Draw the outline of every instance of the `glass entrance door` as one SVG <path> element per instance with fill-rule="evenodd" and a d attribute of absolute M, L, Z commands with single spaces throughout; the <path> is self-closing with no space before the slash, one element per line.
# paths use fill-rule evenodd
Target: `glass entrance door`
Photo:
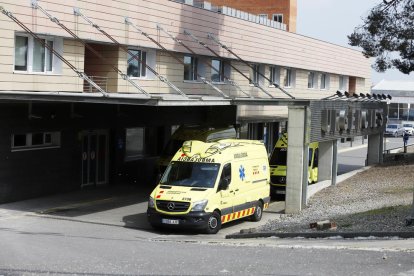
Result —
<path fill-rule="evenodd" d="M 82 131 L 82 179 L 81 186 L 93 186 L 105 184 L 107 183 L 108 175 L 108 131 L 104 130 L 96 130 L 92 131 Z"/>

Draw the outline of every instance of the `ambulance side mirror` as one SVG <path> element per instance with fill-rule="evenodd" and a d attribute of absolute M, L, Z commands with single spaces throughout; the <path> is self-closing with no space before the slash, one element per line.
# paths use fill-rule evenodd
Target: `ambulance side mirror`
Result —
<path fill-rule="evenodd" d="M 220 179 L 218 190 L 219 191 L 223 190 L 227 190 L 229 186 L 229 179 L 223 178 L 225 179 Z"/>

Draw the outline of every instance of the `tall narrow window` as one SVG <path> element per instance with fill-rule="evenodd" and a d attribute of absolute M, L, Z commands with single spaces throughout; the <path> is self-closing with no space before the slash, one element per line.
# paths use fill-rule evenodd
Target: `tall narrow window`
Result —
<path fill-rule="evenodd" d="M 46 71 L 50 72 L 51 71 L 53 70 L 53 52 L 47 48 L 46 49 Z M 53 49 L 53 41 L 46 41 L 46 44 L 51 48 L 49 49 Z"/>
<path fill-rule="evenodd" d="M 308 88 L 315 88 L 315 72 L 309 72 L 308 75 Z"/>
<path fill-rule="evenodd" d="M 345 76 L 339 76 L 339 89 L 342 90 L 347 90 L 346 87 L 346 81 Z"/>
<path fill-rule="evenodd" d="M 45 42 L 45 40 L 41 40 L 43 41 L 41 42 L 37 40 L 34 40 L 33 55 L 33 72 L 44 72 L 45 68 L 45 47 L 43 46 Z"/>
<path fill-rule="evenodd" d="M 320 83 L 321 81 L 320 88 L 320 89 L 325 90 L 323 89 L 327 89 L 327 76 L 324 72 L 322 75 L 321 73 Z"/>
<path fill-rule="evenodd" d="M 251 78 L 250 84 L 259 84 L 260 76 L 259 72 L 260 68 L 260 65 L 258 64 L 252 64 L 250 70 L 250 80 Z"/>
<path fill-rule="evenodd" d="M 15 43 L 15 63 L 14 70 L 19 71 L 27 71 L 28 67 L 28 37 L 20 36 L 16 36 Z"/>
<path fill-rule="evenodd" d="M 146 70 L 147 54 L 145 51 L 133 49 L 129 49 L 128 56 L 128 60 L 127 75 L 131 77 L 146 77 Z"/>
<path fill-rule="evenodd" d="M 292 85 L 292 69 L 287 68 L 286 70 L 286 74 L 284 80 L 284 86 L 287 87 L 291 87 Z"/>
<path fill-rule="evenodd" d="M 184 56 L 184 80 L 188 80 L 191 81 L 197 80 L 197 68 L 198 60 L 196 57 L 190 56 Z"/>
<path fill-rule="evenodd" d="M 271 66 L 270 69 L 270 81 L 269 85 L 274 85 L 276 83 L 278 85 L 280 85 L 280 72 L 279 67 L 275 66 Z"/>
<path fill-rule="evenodd" d="M 214 82 L 224 82 L 224 63 L 222 60 L 214 59 L 213 59 L 211 63 L 212 67 L 211 76 L 211 80 Z"/>

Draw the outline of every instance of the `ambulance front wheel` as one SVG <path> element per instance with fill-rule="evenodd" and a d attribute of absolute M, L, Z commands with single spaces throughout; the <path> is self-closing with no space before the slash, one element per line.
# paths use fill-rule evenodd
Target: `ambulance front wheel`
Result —
<path fill-rule="evenodd" d="M 251 220 L 256 222 L 261 220 L 263 211 L 263 205 L 261 201 L 258 202 L 253 215 L 251 216 Z"/>
<path fill-rule="evenodd" d="M 214 211 L 208 219 L 207 227 L 206 232 L 208 234 L 215 234 L 220 230 L 221 226 L 221 218 L 220 214 L 216 211 Z"/>

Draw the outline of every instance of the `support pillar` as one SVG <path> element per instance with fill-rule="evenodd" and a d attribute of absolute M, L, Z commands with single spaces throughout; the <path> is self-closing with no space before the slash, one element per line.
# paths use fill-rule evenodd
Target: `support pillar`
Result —
<path fill-rule="evenodd" d="M 287 180 L 285 203 L 285 213 L 298 213 L 306 206 L 308 178 L 308 152 L 309 138 L 308 134 L 310 122 L 309 110 L 308 107 L 289 106 L 288 118 L 289 122 L 288 127 L 288 145 L 287 168 Z"/>
<path fill-rule="evenodd" d="M 383 161 L 383 135 L 384 134 L 381 133 L 377 134 L 373 134 L 368 136 L 368 143 L 367 162 L 367 166 L 380 163 L 384 162 Z"/>
<path fill-rule="evenodd" d="M 337 151 L 338 144 L 338 140 L 334 140 L 332 143 L 332 147 L 333 159 L 331 170 L 332 172 L 331 185 L 336 185 L 337 180 L 338 162 L 338 149 Z"/>
<path fill-rule="evenodd" d="M 333 156 L 333 141 L 329 141 L 325 142 L 320 142 L 319 145 L 319 152 L 318 181 L 321 181 L 328 180 L 332 179 Z"/>

